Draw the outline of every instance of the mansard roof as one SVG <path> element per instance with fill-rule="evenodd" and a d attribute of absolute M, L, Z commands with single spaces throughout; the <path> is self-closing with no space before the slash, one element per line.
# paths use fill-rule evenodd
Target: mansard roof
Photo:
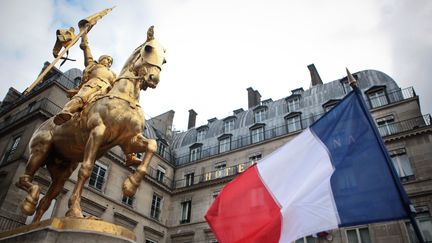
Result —
<path fill-rule="evenodd" d="M 312 117 L 324 113 L 323 105 L 330 100 L 341 99 L 350 91 L 345 89 L 350 89 L 348 84 L 346 84 L 346 77 L 319 85 L 314 86 L 302 92 L 295 92 L 301 97 L 299 109 L 294 111 L 302 115 L 302 118 Z M 363 92 L 372 87 L 382 85 L 387 87 L 387 90 L 393 90 L 399 88 L 395 81 L 386 74 L 380 71 L 372 70 L 365 70 L 353 74 L 358 80 L 358 86 Z M 285 123 L 284 117 L 291 113 L 288 109 L 286 98 L 293 95 L 288 93 L 286 97 L 264 104 L 267 106 L 266 114 L 266 118 L 263 122 L 266 127 L 274 127 L 283 126 Z M 234 115 L 236 117 L 234 129 L 229 133 L 233 135 L 233 140 L 237 137 L 246 136 L 250 135 L 250 129 L 254 124 L 254 112 L 260 105 L 247 110 L 239 112 Z M 173 139 L 172 148 L 176 155 L 183 155 L 189 153 L 189 147 L 196 142 L 197 128 L 192 128 L 187 131 L 175 134 Z M 223 125 L 223 120 L 216 119 L 207 125 L 209 128 L 205 139 L 200 141 L 205 146 L 216 146 L 218 143 L 218 138 L 224 134 Z M 301 89 L 294 89 L 296 91 Z"/>

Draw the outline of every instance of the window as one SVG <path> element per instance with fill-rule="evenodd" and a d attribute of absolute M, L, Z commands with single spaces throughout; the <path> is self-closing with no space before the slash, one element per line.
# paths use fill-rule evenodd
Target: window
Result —
<path fill-rule="evenodd" d="M 414 178 L 413 172 L 411 166 L 409 159 L 406 153 L 406 150 L 402 148 L 403 149 L 399 149 L 392 151 L 390 151 L 391 158 L 395 169 L 401 180 L 404 181 L 413 180 Z"/>
<path fill-rule="evenodd" d="M 325 112 L 327 112 L 331 110 L 332 108 L 338 104 L 340 100 L 334 99 L 332 99 L 328 101 L 322 105 Z"/>
<path fill-rule="evenodd" d="M 376 120 L 378 127 L 379 132 L 382 137 L 397 133 L 397 128 L 395 123 L 394 122 L 394 116 L 392 115 L 390 115 Z"/>
<path fill-rule="evenodd" d="M 164 178 L 166 171 L 167 170 L 163 167 L 159 165 L 158 166 L 156 172 L 156 180 L 160 182 L 162 182 Z"/>
<path fill-rule="evenodd" d="M 89 181 L 89 186 L 90 186 L 100 191 L 102 189 L 105 179 L 106 172 L 107 170 L 107 166 L 104 165 L 98 161 L 97 160 L 93 168 Z"/>
<path fill-rule="evenodd" d="M 158 148 L 158 154 L 162 156 L 163 157 L 164 157 L 166 146 L 166 144 L 161 141 L 159 141 Z"/>
<path fill-rule="evenodd" d="M 181 218 L 180 222 L 181 224 L 185 223 L 189 223 L 191 218 L 191 200 L 189 200 L 181 203 Z"/>
<path fill-rule="evenodd" d="M 194 183 L 194 173 L 192 172 L 185 175 L 185 185 L 188 186 L 192 186 Z"/>
<path fill-rule="evenodd" d="M 301 115 L 299 114 L 295 115 L 286 117 L 286 120 L 288 133 L 294 132 L 302 129 L 301 120 Z"/>
<path fill-rule="evenodd" d="M 219 153 L 222 153 L 230 150 L 231 148 L 231 136 L 226 137 L 222 138 L 219 141 Z"/>
<path fill-rule="evenodd" d="M 377 90 L 375 89 L 374 91 L 368 92 L 368 96 L 371 106 L 371 108 L 374 108 L 386 105 L 388 104 L 387 96 L 384 88 Z"/>
<path fill-rule="evenodd" d="M 293 97 L 295 98 L 291 98 L 287 99 L 288 109 L 289 112 L 297 111 L 299 109 L 300 105 L 299 106 L 300 102 L 300 101 L 299 97 Z"/>
<path fill-rule="evenodd" d="M 369 230 L 366 226 L 365 228 L 359 228 L 346 230 L 346 232 L 347 238 L 349 243 L 372 243 L 369 232 Z"/>
<path fill-rule="evenodd" d="M 203 130 L 199 130 L 197 133 L 197 141 L 201 141 L 204 140 L 205 136 L 207 132 L 207 130 L 205 129 L 201 129 Z"/>
<path fill-rule="evenodd" d="M 14 153 L 15 153 L 20 141 L 21 137 L 22 136 L 18 136 L 14 138 L 13 139 L 11 144 L 10 144 L 8 149 L 4 155 L 2 162 L 7 162 L 12 160 Z"/>
<path fill-rule="evenodd" d="M 224 122 L 224 133 L 228 133 L 232 131 L 234 129 L 235 119 L 230 119 L 225 121 Z"/>
<path fill-rule="evenodd" d="M 257 154 L 253 154 L 249 156 L 249 161 L 255 162 L 261 159 L 262 158 L 262 154 L 260 153 L 255 153 Z"/>
<path fill-rule="evenodd" d="M 192 162 L 200 159 L 201 157 L 201 148 L 202 144 L 196 144 L 190 147 L 190 162 Z"/>
<path fill-rule="evenodd" d="M 223 162 L 219 162 L 215 164 L 215 177 L 218 178 L 224 177 L 228 175 L 226 168 L 226 163 L 224 160 Z"/>
<path fill-rule="evenodd" d="M 255 111 L 254 115 L 255 121 L 255 123 L 261 122 L 265 120 L 266 119 L 265 114 L 266 110 L 263 108 L 260 109 Z"/>
<path fill-rule="evenodd" d="M 424 242 L 432 242 L 432 218 L 426 206 L 426 211 L 420 212 L 417 213 L 416 219 L 421 232 L 424 240 L 426 241 Z M 410 240 L 411 243 L 417 243 L 419 242 L 412 226 L 410 222 L 407 222 L 407 228 Z"/>
<path fill-rule="evenodd" d="M 132 207 L 133 205 L 134 197 L 129 197 L 123 196 L 122 201 L 125 205 Z"/>
<path fill-rule="evenodd" d="M 251 130 L 251 143 L 256 143 L 264 140 L 264 126 L 261 126 Z"/>
<path fill-rule="evenodd" d="M 155 219 L 159 220 L 160 215 L 161 211 L 161 209 L 160 211 L 161 205 L 162 197 L 154 193 L 152 201 L 151 208 L 150 216 Z"/>
<path fill-rule="evenodd" d="M 313 236 L 306 236 L 308 237 L 304 237 L 295 241 L 295 243 L 318 243 L 318 240 L 317 239 L 312 237 Z"/>

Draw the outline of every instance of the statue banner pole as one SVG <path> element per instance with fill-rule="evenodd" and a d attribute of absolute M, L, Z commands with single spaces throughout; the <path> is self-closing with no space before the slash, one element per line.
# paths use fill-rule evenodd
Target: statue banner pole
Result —
<path fill-rule="evenodd" d="M 43 71 L 33 83 L 24 91 L 24 95 L 26 95 L 31 92 L 30 91 L 34 89 L 34 87 L 40 83 L 45 76 L 52 68 L 63 56 L 79 39 L 82 35 L 90 30 L 96 23 L 96 22 L 104 16 L 114 8 L 113 6 L 113 8 L 109 8 L 95 14 L 85 19 L 84 19 L 79 22 L 80 32 L 63 50 Z"/>

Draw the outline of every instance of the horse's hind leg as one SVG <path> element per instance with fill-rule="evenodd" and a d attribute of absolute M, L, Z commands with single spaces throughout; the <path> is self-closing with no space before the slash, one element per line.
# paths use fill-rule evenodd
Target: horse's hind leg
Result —
<path fill-rule="evenodd" d="M 142 134 L 138 134 L 131 142 L 129 146 L 134 152 L 145 152 L 144 158 L 141 163 L 133 174 L 127 177 L 123 184 L 122 190 L 124 195 L 131 197 L 135 194 L 138 187 L 145 175 L 150 161 L 157 149 L 157 144 L 155 140 L 145 138 Z"/>
<path fill-rule="evenodd" d="M 52 180 L 51 184 L 45 196 L 42 198 L 37 207 L 35 217 L 33 218 L 33 222 L 39 222 L 41 218 L 51 204 L 52 200 L 57 197 L 62 190 L 65 183 L 76 168 L 79 163 L 71 163 L 66 166 L 58 165 L 60 164 L 51 163 L 47 165 L 47 166 L 51 176 Z"/>
<path fill-rule="evenodd" d="M 36 184 L 32 184 L 33 177 L 37 170 L 45 163 L 49 153 L 51 146 L 51 133 L 44 131 L 38 131 L 38 134 L 35 135 L 30 142 L 30 154 L 28 162 L 25 170 L 25 174 L 21 176 L 16 184 L 16 186 L 28 192 L 28 194 L 21 204 L 21 210 L 24 214 L 28 215 L 32 215 L 34 212 L 39 199 L 40 187 Z"/>

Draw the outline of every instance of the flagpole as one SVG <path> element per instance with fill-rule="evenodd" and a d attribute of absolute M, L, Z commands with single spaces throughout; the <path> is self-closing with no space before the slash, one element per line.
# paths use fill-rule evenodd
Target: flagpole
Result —
<path fill-rule="evenodd" d="M 399 177 L 395 171 L 392 167 L 391 163 L 392 163 L 382 139 L 378 139 L 381 149 L 384 153 L 388 167 L 392 175 L 392 177 L 397 188 L 405 209 L 408 215 L 416 235 L 420 243 L 425 243 L 421 231 L 415 218 L 415 208 L 411 203 L 399 179 Z M 349 84 L 352 88 L 359 99 L 362 103 L 361 107 L 371 125 L 372 125 L 373 131 L 376 137 L 381 137 L 371 116 L 369 111 L 366 109 L 366 105 L 363 98 L 359 88 L 358 88 L 356 80 L 347 68 L 346 71 Z"/>

